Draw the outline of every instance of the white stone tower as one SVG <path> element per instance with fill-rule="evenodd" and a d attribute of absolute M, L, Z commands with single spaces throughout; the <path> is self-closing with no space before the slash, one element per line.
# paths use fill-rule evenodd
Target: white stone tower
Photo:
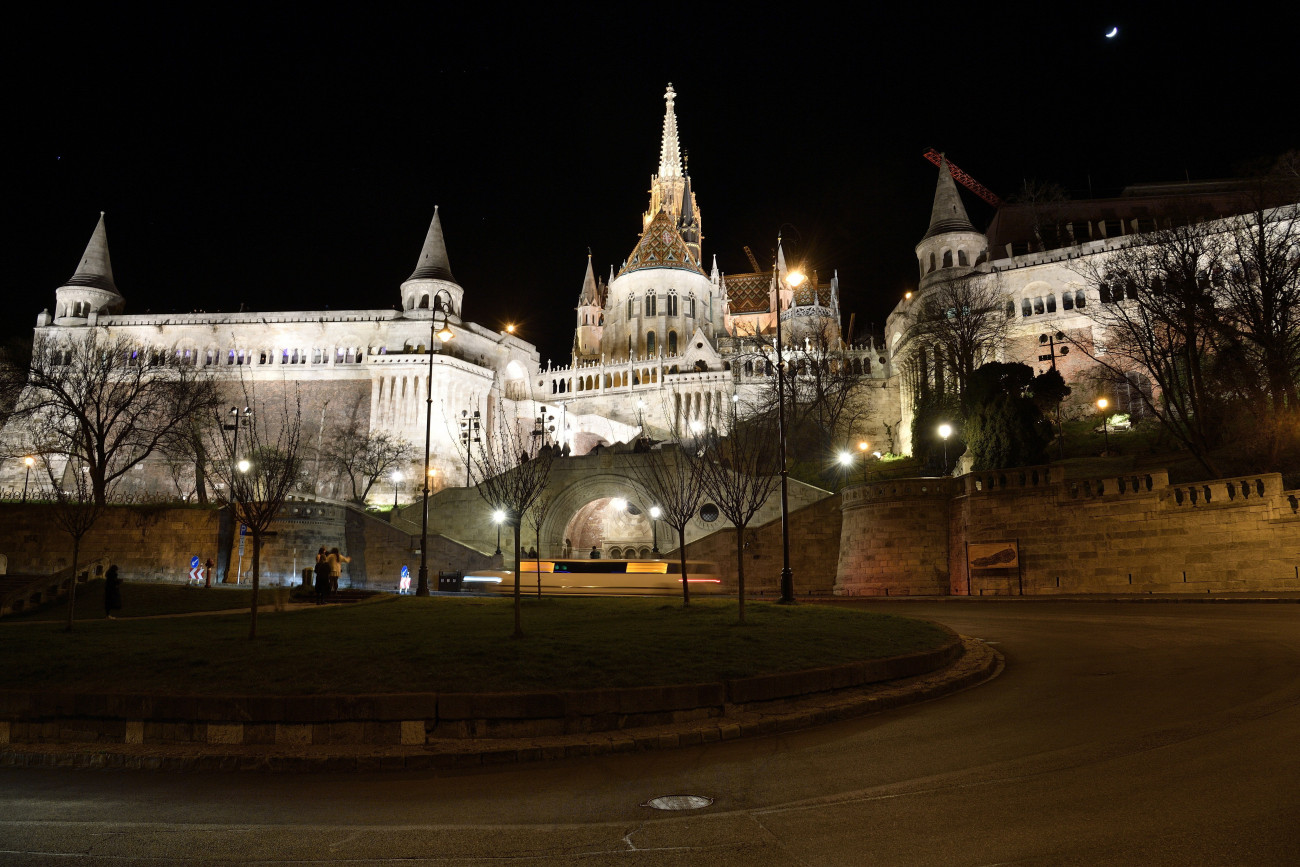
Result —
<path fill-rule="evenodd" d="M 946 159 L 941 159 L 930 224 L 926 233 L 915 248 L 919 269 L 919 291 L 924 292 L 930 285 L 967 274 L 987 258 L 987 237 L 982 233 L 978 232 L 970 221 L 961 199 Z"/>
<path fill-rule="evenodd" d="M 427 318 L 431 316 L 435 298 L 441 294 L 444 305 L 450 304 L 450 319 L 458 322 L 461 314 L 464 290 L 456 281 L 450 269 L 443 233 L 437 206 L 435 210 L 416 268 L 410 276 L 401 286 L 402 308 L 407 318 Z"/>
<path fill-rule="evenodd" d="M 74 274 L 67 283 L 57 289 L 54 318 L 55 324 L 63 326 L 83 326 L 102 313 L 114 314 L 122 312 L 124 301 L 114 282 L 106 236 L 104 213 L 100 212 L 99 220 Z"/>

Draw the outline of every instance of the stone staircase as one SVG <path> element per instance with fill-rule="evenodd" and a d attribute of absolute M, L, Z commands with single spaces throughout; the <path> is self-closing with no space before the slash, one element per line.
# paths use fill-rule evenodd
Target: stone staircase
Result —
<path fill-rule="evenodd" d="M 0 616 L 18 613 L 65 595 L 72 575 L 72 567 L 67 567 L 51 575 L 9 574 L 0 576 Z M 84 583 L 88 581 L 92 572 L 99 578 L 104 568 L 103 558 L 96 558 L 78 566 L 77 582 Z"/>

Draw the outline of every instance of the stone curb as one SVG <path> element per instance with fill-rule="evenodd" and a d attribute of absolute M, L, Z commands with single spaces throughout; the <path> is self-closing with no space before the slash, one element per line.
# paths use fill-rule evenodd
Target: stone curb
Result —
<path fill-rule="evenodd" d="M 676 748 L 786 732 L 857 717 L 937 698 L 980 684 L 1001 672 L 1002 655 L 979 640 L 962 637 L 958 657 L 941 670 L 833 693 L 732 706 L 724 717 L 675 724 L 574 735 L 493 739 L 444 738 L 418 746 L 331 745 L 288 747 L 284 744 L 35 744 L 5 745 L 0 751 L 0 767 L 105 768 L 174 771 L 260 771 L 272 773 L 422 771 L 564 759 Z"/>

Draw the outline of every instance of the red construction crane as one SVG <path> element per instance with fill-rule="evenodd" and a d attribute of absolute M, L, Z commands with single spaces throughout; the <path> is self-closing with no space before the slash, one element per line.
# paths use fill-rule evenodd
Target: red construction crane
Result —
<path fill-rule="evenodd" d="M 949 159 L 948 164 L 953 178 L 975 194 L 994 207 L 1000 207 L 1001 203 L 1000 198 L 958 167 Z M 945 157 L 935 149 L 931 148 L 922 155 L 937 166 L 941 165 L 941 160 Z"/>

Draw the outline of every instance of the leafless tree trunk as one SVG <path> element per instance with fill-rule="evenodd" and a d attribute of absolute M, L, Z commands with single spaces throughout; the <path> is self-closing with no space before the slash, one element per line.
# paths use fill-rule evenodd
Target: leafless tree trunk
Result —
<path fill-rule="evenodd" d="M 647 506 L 647 513 L 651 520 L 655 520 L 648 510 L 656 506 L 662 511 L 660 519 L 676 530 L 679 544 L 678 551 L 681 574 L 683 605 L 690 606 L 690 593 L 685 546 L 685 530 L 690 521 L 694 519 L 704 495 L 703 480 L 703 453 L 709 434 L 702 437 L 684 431 L 680 420 L 675 420 L 672 433 L 676 443 L 653 448 L 643 454 L 634 466 L 634 474 L 650 495 L 651 501 Z"/>
<path fill-rule="evenodd" d="M 554 455 L 554 447 L 544 444 L 545 436 L 533 436 L 533 430 L 521 428 L 521 419 L 507 414 L 504 403 L 499 403 L 495 421 L 496 426 L 472 452 L 462 443 L 462 458 L 470 469 L 472 481 L 483 500 L 491 507 L 503 511 L 514 532 L 515 585 L 514 590 L 514 638 L 522 638 L 520 564 L 521 526 L 528 512 L 544 494 L 549 483 L 550 471 Z M 526 426 L 531 427 L 533 420 L 529 418 Z"/>
<path fill-rule="evenodd" d="M 239 453 L 235 451 L 234 431 L 225 431 L 218 416 L 214 426 L 220 433 L 213 445 L 213 453 L 219 457 L 213 464 L 213 473 L 225 483 L 224 489 L 237 522 L 247 526 L 253 538 L 253 596 L 251 605 L 249 639 L 255 638 L 257 633 L 258 598 L 260 587 L 260 549 L 271 525 L 280 512 L 287 497 L 299 482 L 302 461 L 301 410 L 298 398 L 285 391 L 279 400 L 259 400 L 251 382 L 244 382 L 245 404 L 254 411 L 239 431 Z"/>
<path fill-rule="evenodd" d="M 744 532 L 750 521 L 770 496 L 779 480 L 780 460 L 777 430 L 769 416 L 757 415 L 742 421 L 733 403 L 730 431 L 726 437 L 710 438 L 704 447 L 701 477 L 703 489 L 716 503 L 722 513 L 736 528 L 737 540 L 738 620 L 744 622 L 745 600 L 744 551 Z"/>

